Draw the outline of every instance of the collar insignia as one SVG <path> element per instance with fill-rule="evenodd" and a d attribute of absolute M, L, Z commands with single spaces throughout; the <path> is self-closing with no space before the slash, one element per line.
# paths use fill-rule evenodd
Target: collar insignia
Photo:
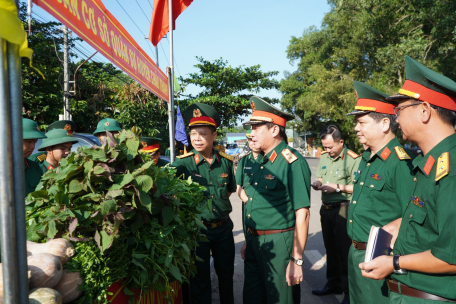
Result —
<path fill-rule="evenodd" d="M 428 159 L 424 167 L 424 171 L 426 175 L 429 175 L 430 171 L 431 171 L 433 166 L 435 162 L 435 160 L 432 156 L 431 154 L 428 158 Z"/>
<path fill-rule="evenodd" d="M 270 158 L 271 163 L 275 163 L 274 162 L 277 157 L 277 154 L 275 150 L 274 150 L 271 155 Z"/>
<path fill-rule="evenodd" d="M 54 169 L 54 168 L 50 163 L 49 166 L 46 168 L 49 170 Z"/>
<path fill-rule="evenodd" d="M 193 113 L 193 117 L 201 117 L 202 115 L 201 111 L 199 110 L 201 109 L 194 109 Z"/>
<path fill-rule="evenodd" d="M 221 178 L 225 178 L 229 176 L 228 175 L 227 173 L 223 173 L 219 175 Z"/>
<path fill-rule="evenodd" d="M 195 164 L 198 164 L 200 162 L 200 158 L 198 154 L 195 154 L 194 157 Z"/>
<path fill-rule="evenodd" d="M 109 126 L 109 122 L 105 122 L 104 126 L 105 124 L 105 126 Z"/>
<path fill-rule="evenodd" d="M 373 178 L 375 180 L 381 180 L 382 178 L 382 176 L 379 176 L 376 172 L 375 174 L 371 174 L 371 178 Z"/>
<path fill-rule="evenodd" d="M 255 101 L 251 101 L 251 107 L 253 111 L 256 111 L 256 106 L 254 102 Z"/>
<path fill-rule="evenodd" d="M 389 156 L 391 153 L 391 151 L 387 148 L 389 147 L 385 147 L 383 151 L 380 156 L 381 156 L 384 161 L 386 161 Z"/>
<path fill-rule="evenodd" d="M 415 205 L 419 207 L 423 207 L 424 206 L 424 202 L 420 200 L 418 196 L 414 197 L 416 196 L 412 196 L 411 199 L 411 200 Z"/>
<path fill-rule="evenodd" d="M 268 180 L 272 180 L 275 179 L 275 176 L 272 176 L 270 173 L 269 175 L 265 175 L 264 178 Z"/>

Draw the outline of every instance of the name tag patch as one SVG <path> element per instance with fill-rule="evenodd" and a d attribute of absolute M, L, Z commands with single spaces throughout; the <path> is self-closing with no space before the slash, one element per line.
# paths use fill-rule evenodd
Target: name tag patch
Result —
<path fill-rule="evenodd" d="M 202 177 L 202 175 L 195 173 L 192 174 L 196 177 Z"/>

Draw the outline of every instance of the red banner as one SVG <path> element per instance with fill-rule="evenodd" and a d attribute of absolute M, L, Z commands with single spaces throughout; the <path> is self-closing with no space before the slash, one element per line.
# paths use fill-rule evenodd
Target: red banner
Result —
<path fill-rule="evenodd" d="M 33 0 L 33 2 L 45 10 L 68 27 L 87 43 L 97 50 L 118 67 L 160 98 L 168 101 L 168 81 L 166 76 L 134 40 L 125 29 L 104 6 L 101 0 Z"/>

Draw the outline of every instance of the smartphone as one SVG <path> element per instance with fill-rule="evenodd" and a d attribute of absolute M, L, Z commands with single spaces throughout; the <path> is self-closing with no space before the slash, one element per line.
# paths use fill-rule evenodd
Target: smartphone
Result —
<path fill-rule="evenodd" d="M 313 184 L 311 184 L 311 187 L 316 190 L 318 189 L 318 186 L 316 186 Z"/>

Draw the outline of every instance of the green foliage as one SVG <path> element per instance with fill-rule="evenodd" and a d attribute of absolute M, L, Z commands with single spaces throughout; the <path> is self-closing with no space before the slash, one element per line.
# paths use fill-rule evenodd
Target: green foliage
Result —
<path fill-rule="evenodd" d="M 126 285 L 126 292 L 131 289 L 170 291 L 169 283 L 175 281 L 186 282 L 195 270 L 195 258 L 194 251 L 202 224 L 196 217 L 207 204 L 203 197 L 205 189 L 190 180 L 181 180 L 175 176 L 175 169 L 168 167 L 161 168 L 154 165 L 148 154 L 139 154 L 138 149 L 140 140 L 133 132 L 123 130 L 116 139 L 108 132 L 109 142 L 101 147 L 81 147 L 62 161 L 57 169 L 48 171 L 43 177 L 40 190 L 28 194 L 26 207 L 28 240 L 41 242 L 57 236 L 67 238 L 75 244 L 76 256 L 66 266 L 71 270 L 80 271 L 84 279 L 84 295 L 77 303 L 91 302 L 96 299 L 105 304 L 106 289 L 113 283 L 121 281 Z"/>
<path fill-rule="evenodd" d="M 279 89 L 279 83 L 271 77 L 278 75 L 278 71 L 266 72 L 262 72 L 260 64 L 249 67 L 241 66 L 234 68 L 221 58 L 217 59 L 212 62 L 205 60 L 201 57 L 196 57 L 199 63 L 194 66 L 200 70 L 196 73 L 192 73 L 186 78 L 180 77 L 179 79 L 183 86 L 195 85 L 203 89 L 195 96 L 192 95 L 186 96 L 187 98 L 180 102 L 182 111 L 189 105 L 197 102 L 209 104 L 217 110 L 221 118 L 221 126 L 230 127 L 236 125 L 236 120 L 240 116 L 249 114 L 250 105 L 248 99 L 254 94 L 258 94 L 261 89 Z M 274 103 L 278 102 L 278 100 L 265 98 L 269 102 Z"/>
<path fill-rule="evenodd" d="M 352 82 L 356 80 L 364 82 L 388 94 L 393 94 L 401 87 L 405 79 L 404 56 L 408 55 L 451 78 L 456 80 L 456 67 L 452 62 L 455 56 L 456 10 L 456 2 L 443 0 L 413 0 L 409 1 L 391 0 L 330 0 L 331 11 L 325 15 L 321 28 L 312 27 L 304 31 L 302 37 L 291 37 L 287 51 L 287 55 L 291 62 L 297 64 L 297 69 L 292 73 L 287 73 L 285 79 L 281 81 L 282 106 L 295 114 L 299 118 L 297 125 L 298 131 L 307 130 L 318 131 L 329 122 L 337 123 L 348 136 L 348 141 L 352 148 L 361 148 L 355 135 L 353 119 L 344 115 L 354 109 L 355 99 Z"/>

